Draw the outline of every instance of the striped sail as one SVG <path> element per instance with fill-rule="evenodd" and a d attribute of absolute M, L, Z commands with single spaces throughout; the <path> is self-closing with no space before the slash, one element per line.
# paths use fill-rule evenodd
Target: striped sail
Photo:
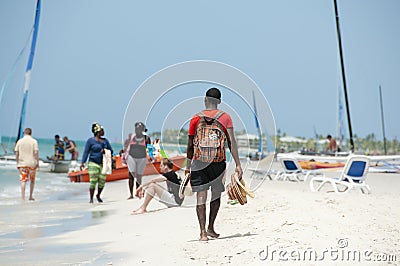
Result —
<path fill-rule="evenodd" d="M 35 18 L 33 29 L 32 39 L 30 52 L 28 62 L 25 73 L 25 79 L 23 91 L 24 91 L 20 117 L 19 127 L 17 136 L 17 140 L 20 138 L 22 138 L 23 134 L 25 119 L 26 107 L 29 89 L 31 78 L 31 74 L 34 57 L 38 33 L 39 25 L 40 14 L 41 0 L 38 0 L 37 2 Z"/>
<path fill-rule="evenodd" d="M 259 137 L 259 141 L 258 152 L 261 157 L 262 154 L 262 149 L 263 151 L 262 144 L 262 136 L 261 129 L 260 129 L 258 117 L 256 105 L 254 91 L 252 93 L 253 98 L 253 102 L 254 114 L 255 122 Z"/>
<path fill-rule="evenodd" d="M 342 92 L 339 86 L 338 93 L 338 119 L 337 123 L 338 129 L 337 128 L 338 142 L 338 146 L 342 146 L 344 141 L 343 138 L 345 133 L 344 122 L 344 109 L 342 93 Z"/>

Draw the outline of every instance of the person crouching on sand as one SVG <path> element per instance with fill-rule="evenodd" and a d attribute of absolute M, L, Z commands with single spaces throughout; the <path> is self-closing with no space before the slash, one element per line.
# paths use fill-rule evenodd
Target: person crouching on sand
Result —
<path fill-rule="evenodd" d="M 145 195 L 144 203 L 136 210 L 131 213 L 134 214 L 141 214 L 147 212 L 147 207 L 156 194 L 160 198 L 160 202 L 164 204 L 168 207 L 173 207 L 182 205 L 183 200 L 179 196 L 179 191 L 180 181 L 179 177 L 173 169 L 173 163 L 169 159 L 165 158 L 161 160 L 160 168 L 163 173 L 162 176 L 157 177 L 139 186 L 136 192 L 141 199 Z M 167 181 L 167 190 L 157 183 Z"/>

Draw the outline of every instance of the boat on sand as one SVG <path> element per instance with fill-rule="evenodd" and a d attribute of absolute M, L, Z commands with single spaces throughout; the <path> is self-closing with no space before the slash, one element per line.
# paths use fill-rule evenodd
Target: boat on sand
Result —
<path fill-rule="evenodd" d="M 330 162 L 312 161 L 299 161 L 300 164 L 303 169 L 310 170 L 318 169 L 335 168 L 340 168 L 344 167 L 345 164 L 342 162 Z"/>
<path fill-rule="evenodd" d="M 123 164 L 120 156 L 115 156 L 116 163 L 115 165 L 115 169 L 112 170 L 112 174 L 106 176 L 106 182 L 128 179 L 129 175 L 128 166 Z M 89 175 L 87 169 L 80 171 L 73 171 L 68 174 L 71 182 L 89 182 Z M 160 166 L 161 161 L 151 162 L 148 159 L 144 172 L 144 176 L 148 175 L 152 175 L 161 173 Z M 186 160 L 186 157 L 181 155 L 168 158 L 173 162 L 174 166 L 173 169 L 176 171 L 180 170 L 183 166 Z"/>
<path fill-rule="evenodd" d="M 55 173 L 67 173 L 71 170 L 70 169 L 78 166 L 78 162 L 75 160 L 58 160 L 46 159 L 42 159 L 44 163 L 50 164 L 49 165 L 49 171 Z"/>

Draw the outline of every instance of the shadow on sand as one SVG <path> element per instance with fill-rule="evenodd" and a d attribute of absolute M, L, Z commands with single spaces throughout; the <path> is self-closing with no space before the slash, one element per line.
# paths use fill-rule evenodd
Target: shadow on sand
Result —
<path fill-rule="evenodd" d="M 248 237 L 257 235 L 258 234 L 253 234 L 249 232 L 248 233 L 242 234 L 239 233 L 227 236 L 216 238 L 209 238 L 209 240 L 222 240 L 235 238 L 244 237 Z M 199 240 L 198 239 L 192 240 L 194 239 L 187 241 L 189 242 L 199 242 Z"/>

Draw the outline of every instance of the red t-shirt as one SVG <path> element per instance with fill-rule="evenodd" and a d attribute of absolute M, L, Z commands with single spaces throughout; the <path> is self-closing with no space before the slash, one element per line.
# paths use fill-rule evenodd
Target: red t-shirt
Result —
<path fill-rule="evenodd" d="M 221 115 L 218 120 L 225 129 L 225 130 L 229 128 L 233 128 L 233 123 L 231 118 L 230 115 L 225 112 Z M 188 133 L 189 136 L 194 136 L 196 132 L 197 126 L 200 120 L 200 116 L 197 114 L 192 117 L 192 118 L 190 122 Z M 217 109 L 213 110 L 204 110 L 202 111 L 205 116 L 209 117 L 213 117 L 216 115 L 215 114 L 220 110 Z"/>

